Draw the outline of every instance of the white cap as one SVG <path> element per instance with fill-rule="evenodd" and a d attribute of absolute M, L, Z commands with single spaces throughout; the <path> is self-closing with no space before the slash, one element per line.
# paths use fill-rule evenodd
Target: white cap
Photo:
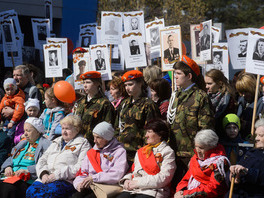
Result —
<path fill-rule="evenodd" d="M 39 133 L 43 133 L 45 132 L 44 127 L 44 126 L 41 119 L 34 117 L 30 117 L 24 122 L 27 123 L 28 123 L 32 125 Z"/>
<path fill-rule="evenodd" d="M 9 78 L 5 79 L 5 80 L 3 84 L 4 89 L 8 88 L 8 85 L 12 84 L 14 86 L 15 90 L 17 89 L 16 80 L 12 78 Z"/>
<path fill-rule="evenodd" d="M 104 121 L 98 124 L 94 127 L 93 132 L 94 133 L 100 136 L 106 140 L 109 141 L 113 138 L 114 134 L 114 129 L 112 125 L 109 123 Z"/>
<path fill-rule="evenodd" d="M 38 108 L 39 111 L 40 109 L 39 100 L 34 98 L 30 98 L 27 100 L 28 101 L 24 103 L 25 107 L 25 111 L 30 107 L 34 107 Z"/>

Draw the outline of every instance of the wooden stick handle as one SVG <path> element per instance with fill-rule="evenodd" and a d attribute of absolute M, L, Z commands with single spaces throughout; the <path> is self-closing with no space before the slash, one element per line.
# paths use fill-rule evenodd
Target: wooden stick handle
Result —
<path fill-rule="evenodd" d="M 252 136 L 254 136 L 254 128 L 256 116 L 256 112 L 258 99 L 259 83 L 260 79 L 260 75 L 258 73 L 257 77 L 257 81 L 255 91 L 254 106 L 252 119 L 251 132 Z"/>
<path fill-rule="evenodd" d="M 229 198 L 232 198 L 234 186 L 235 178 L 235 176 L 232 176 L 231 181 L 230 191 L 229 194 Z"/>

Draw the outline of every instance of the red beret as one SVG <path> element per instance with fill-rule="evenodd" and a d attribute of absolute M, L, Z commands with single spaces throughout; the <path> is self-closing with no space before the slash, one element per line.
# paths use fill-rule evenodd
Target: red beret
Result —
<path fill-rule="evenodd" d="M 127 72 L 121 77 L 121 78 L 123 82 L 124 82 L 138 78 L 143 77 L 143 73 L 137 70 L 132 70 Z"/>
<path fill-rule="evenodd" d="M 90 71 L 88 72 L 87 72 L 81 75 L 80 77 L 82 80 L 94 78 L 101 78 L 101 73 L 96 71 Z"/>
<path fill-rule="evenodd" d="M 188 57 L 189 56 L 183 55 L 182 56 L 182 61 L 188 65 L 198 77 L 200 74 L 200 69 L 196 62 Z"/>

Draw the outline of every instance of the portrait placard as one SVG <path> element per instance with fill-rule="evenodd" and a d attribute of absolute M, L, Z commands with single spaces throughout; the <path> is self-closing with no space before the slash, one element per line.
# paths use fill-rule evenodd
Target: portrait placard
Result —
<path fill-rule="evenodd" d="M 123 33 L 122 38 L 122 45 L 124 53 L 125 61 L 126 68 L 145 67 L 147 66 L 145 50 L 143 39 L 143 35 L 139 32 L 131 32 L 129 33 Z"/>
<path fill-rule="evenodd" d="M 212 55 L 213 59 L 212 64 L 206 64 L 206 72 L 212 69 L 217 69 L 223 72 L 223 73 L 228 80 L 229 78 L 229 69 L 228 64 L 229 66 L 228 57 L 228 47 L 227 43 L 213 43 L 212 46 Z"/>
<path fill-rule="evenodd" d="M 111 44 L 121 44 L 122 23 L 122 13 L 120 12 L 104 12 L 104 10 L 101 14 L 101 41 L 102 43 Z"/>
<path fill-rule="evenodd" d="M 112 78 L 110 64 L 110 60 L 109 55 L 108 48 L 106 44 L 99 44 L 95 45 L 90 45 L 91 61 L 92 68 L 91 70 L 100 72 L 103 80 L 111 80 Z"/>
<path fill-rule="evenodd" d="M 89 68 L 90 66 L 91 68 L 91 60 L 90 55 L 89 48 L 83 48 L 87 51 L 86 52 L 82 52 L 74 53 L 73 56 L 74 80 L 75 89 L 83 89 L 83 86 L 82 81 L 80 78 L 81 74 L 82 74 L 91 70 L 93 69 Z"/>
<path fill-rule="evenodd" d="M 12 19 L 7 19 L 9 20 L 3 20 L 0 22 L 1 26 L 2 36 L 3 45 L 5 46 L 5 50 L 9 52 L 13 51 L 17 51 L 17 44 L 14 29 L 13 23 Z M 17 38 L 20 39 L 20 37 Z"/>
<path fill-rule="evenodd" d="M 109 50 L 109 54 L 112 54 L 111 55 L 111 68 L 112 72 L 114 70 L 124 70 L 124 56 L 122 48 L 122 45 L 111 45 L 111 48 L 109 44 L 108 46 Z M 110 49 L 111 49 L 111 53 L 110 53 Z"/>
<path fill-rule="evenodd" d="M 164 29 L 165 23 L 164 24 L 164 19 L 158 19 L 156 20 L 145 24 L 146 32 L 146 42 L 150 44 L 150 55 L 151 59 L 156 58 L 161 56 L 160 53 L 160 32 L 159 34 L 160 29 Z"/>
<path fill-rule="evenodd" d="M 248 41 L 248 33 L 249 29 L 248 28 L 244 28 L 242 29 L 238 29 L 228 30 L 227 29 L 226 34 L 228 45 L 230 56 L 231 62 L 233 66 L 233 69 L 245 69 L 246 64 L 246 60 Z"/>
<path fill-rule="evenodd" d="M 248 44 L 246 60 L 246 68 L 245 66 L 246 72 L 256 74 L 264 75 L 264 29 L 260 29 L 250 28 L 248 32 Z"/>
<path fill-rule="evenodd" d="M 142 34 L 143 42 L 146 42 L 145 33 L 144 15 L 144 12 L 142 11 L 134 11 L 132 12 L 124 12 L 123 15 L 124 26 L 124 30 L 126 33 L 133 32 L 140 32 Z"/>
<path fill-rule="evenodd" d="M 32 18 L 31 20 L 32 22 L 33 33 L 35 48 L 40 50 L 43 49 L 43 44 L 46 44 L 46 38 L 49 37 L 50 37 L 50 24 L 49 19 Z"/>
<path fill-rule="evenodd" d="M 198 64 L 205 64 L 205 62 L 200 60 L 200 42 L 199 38 L 200 30 L 200 24 L 193 24 L 191 25 L 190 26 L 191 43 L 191 49 L 192 59 Z"/>
<path fill-rule="evenodd" d="M 211 53 L 212 35 L 211 31 L 212 29 L 212 20 L 210 20 L 208 21 L 202 22 L 200 25 L 200 35 L 199 33 L 200 41 L 200 60 L 203 61 L 207 61 L 211 60 Z"/>
<path fill-rule="evenodd" d="M 6 50 L 5 45 L 3 45 L 3 49 L 4 63 L 5 67 L 12 67 L 17 65 L 21 65 L 23 63 L 22 58 L 22 53 L 21 40 L 19 39 L 22 39 L 18 37 L 16 40 L 16 48 L 11 54 L 11 51 Z M 13 62 L 14 60 L 14 64 L 13 66 Z M 13 61 L 12 59 L 13 56 Z"/>
<path fill-rule="evenodd" d="M 80 25 L 80 29 L 79 38 L 80 43 L 79 46 L 88 48 L 90 44 L 95 44 L 97 43 L 96 38 L 96 29 L 97 23 L 91 23 L 87 24 L 84 24 Z"/>
<path fill-rule="evenodd" d="M 45 77 L 48 78 L 57 77 L 61 77 L 63 76 L 62 71 L 62 49 L 61 44 L 44 44 L 43 47 L 44 53 L 45 71 Z"/>
<path fill-rule="evenodd" d="M 160 29 L 161 48 L 161 55 L 162 71 L 169 71 L 173 70 L 173 66 L 175 62 L 179 61 L 182 54 L 182 47 L 181 42 L 182 44 L 181 34 L 181 30 L 180 26 L 173 28 L 169 28 L 161 30 Z"/>
<path fill-rule="evenodd" d="M 45 18 L 50 20 L 50 31 L 53 31 L 53 10 L 52 1 L 50 0 L 45 0 Z"/>
<path fill-rule="evenodd" d="M 47 38 L 46 41 L 47 39 L 47 44 L 61 44 L 62 58 L 62 67 L 63 69 L 68 67 L 68 51 L 67 38 Z"/>
<path fill-rule="evenodd" d="M 221 29 L 217 27 L 213 26 L 211 27 L 212 29 L 211 28 L 212 39 L 212 43 L 219 43 Z"/>
<path fill-rule="evenodd" d="M 98 43 L 102 43 L 101 40 L 101 26 L 97 26 L 96 29 L 96 41 L 97 45 Z"/>

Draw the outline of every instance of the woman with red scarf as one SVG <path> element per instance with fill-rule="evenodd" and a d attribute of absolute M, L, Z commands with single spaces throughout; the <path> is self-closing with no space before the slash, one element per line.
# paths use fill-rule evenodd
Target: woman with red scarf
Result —
<path fill-rule="evenodd" d="M 195 152 L 194 156 L 190 159 L 189 169 L 181 181 L 177 186 L 176 191 L 174 198 L 205 197 L 224 197 L 224 196 L 228 189 L 225 181 L 226 173 L 228 169 L 230 163 L 225 154 L 225 150 L 223 146 L 218 143 L 218 137 L 215 132 L 209 129 L 205 129 L 207 130 L 202 130 L 196 134 L 194 142 L 195 144 Z"/>
<path fill-rule="evenodd" d="M 176 169 L 175 158 L 174 152 L 166 142 L 168 138 L 169 133 L 167 125 L 163 121 L 159 119 L 160 120 L 150 120 L 145 127 L 146 133 L 145 137 L 147 145 L 139 149 L 136 154 L 132 168 L 132 172 L 131 172 L 123 177 L 119 183 L 123 185 L 124 191 L 116 198 L 154 198 L 152 197 L 161 198 L 166 198 L 170 196 L 170 190 L 169 185 Z"/>

